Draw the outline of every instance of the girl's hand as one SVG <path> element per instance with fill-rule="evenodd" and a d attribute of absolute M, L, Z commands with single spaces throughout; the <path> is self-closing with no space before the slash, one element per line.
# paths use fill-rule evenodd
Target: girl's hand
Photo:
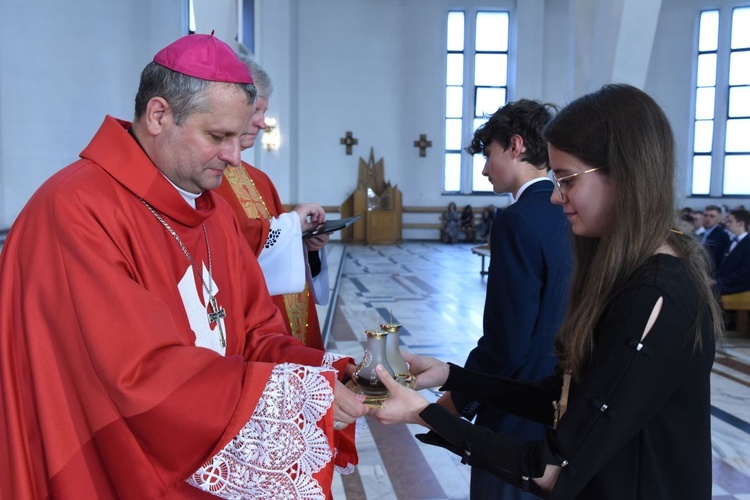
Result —
<path fill-rule="evenodd" d="M 368 415 L 374 418 L 382 424 L 415 423 L 428 427 L 419 415 L 429 404 L 427 400 L 414 390 L 401 386 L 379 363 L 376 368 L 376 373 L 389 392 L 389 396 L 382 404 L 382 409 L 370 409 Z"/>
<path fill-rule="evenodd" d="M 417 378 L 415 388 L 417 390 L 434 387 L 438 387 L 444 385 L 448 378 L 449 372 L 449 365 L 433 357 L 416 355 L 405 351 L 401 351 L 402 356 L 409 365 L 411 374 Z"/>

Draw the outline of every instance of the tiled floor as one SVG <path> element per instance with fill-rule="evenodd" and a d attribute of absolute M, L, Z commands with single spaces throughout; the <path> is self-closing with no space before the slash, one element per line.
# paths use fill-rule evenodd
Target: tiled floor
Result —
<path fill-rule="evenodd" d="M 350 354 L 359 359 L 363 351 L 365 332 L 393 314 L 394 320 L 404 325 L 400 337 L 405 349 L 461 364 L 481 333 L 486 278 L 480 275 L 480 257 L 470 254 L 471 245 L 409 242 L 392 246 L 344 246 L 338 242 L 329 244 L 329 258 L 332 286 L 337 293 L 330 306 L 319 310 L 321 320 L 328 328 L 328 350 Z M 358 445 L 360 464 L 354 474 L 335 477 L 334 495 L 337 500 L 382 499 L 468 499 L 469 468 L 446 450 L 421 444 L 412 436 L 425 430 L 418 426 L 382 426 L 372 420 L 360 419 Z M 740 336 L 730 334 L 717 356 L 713 374 L 712 419 L 714 465 L 714 499 L 750 499 L 750 335 Z M 435 394 L 425 391 L 426 396 L 434 399 Z"/>

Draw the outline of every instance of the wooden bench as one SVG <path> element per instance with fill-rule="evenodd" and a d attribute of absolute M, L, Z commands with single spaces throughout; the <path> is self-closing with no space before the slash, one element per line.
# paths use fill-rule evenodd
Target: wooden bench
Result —
<path fill-rule="evenodd" d="M 487 275 L 488 271 L 485 268 L 485 258 L 490 259 L 490 248 L 489 244 L 485 245 L 482 245 L 471 248 L 472 253 L 481 256 L 481 266 L 480 275 Z"/>
<path fill-rule="evenodd" d="M 404 205 L 402 208 L 402 229 L 433 230 L 439 234 L 443 226 L 442 219 L 446 206 L 408 206 Z M 327 214 L 341 214 L 341 206 L 323 205 L 322 207 Z M 426 221 L 424 216 L 413 223 L 414 218 L 409 216 L 413 215 L 418 217 L 425 214 L 436 215 L 433 220 L 430 216 L 430 221 Z M 474 213 L 474 223 L 475 227 L 479 225 L 482 214 L 480 210 Z M 297 204 L 284 203 L 283 206 L 285 211 L 291 211 Z M 467 242 L 472 242 L 476 236 L 476 229 L 474 233 L 463 241 Z M 461 234 L 467 236 L 465 232 Z M 439 235 L 437 239 L 441 239 Z"/>
<path fill-rule="evenodd" d="M 437 216 L 435 222 L 408 222 L 404 221 L 402 224 L 402 229 L 430 229 L 440 232 L 443 227 L 443 215 L 446 209 L 445 206 L 405 206 L 402 207 L 403 214 L 434 214 Z M 464 242 L 474 242 L 476 235 L 476 228 L 469 236 L 464 230 L 459 230 L 459 233 L 464 235 Z M 474 228 L 481 222 L 481 211 L 474 213 Z M 442 234 L 440 234 L 438 239 L 442 240 Z"/>
<path fill-rule="evenodd" d="M 748 311 L 750 311 L 750 291 L 728 295 L 723 295 L 719 298 L 723 309 L 729 311 L 736 311 L 737 315 L 736 319 L 735 328 L 737 332 L 749 332 Z"/>

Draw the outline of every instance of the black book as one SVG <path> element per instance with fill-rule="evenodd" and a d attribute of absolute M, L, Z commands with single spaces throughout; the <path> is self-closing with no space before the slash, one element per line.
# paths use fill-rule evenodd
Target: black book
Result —
<path fill-rule="evenodd" d="M 361 218 L 361 215 L 355 215 L 355 216 L 346 218 L 329 220 L 313 229 L 303 232 L 302 237 L 310 237 L 321 234 L 328 234 L 345 228 L 350 226 L 356 222 Z"/>

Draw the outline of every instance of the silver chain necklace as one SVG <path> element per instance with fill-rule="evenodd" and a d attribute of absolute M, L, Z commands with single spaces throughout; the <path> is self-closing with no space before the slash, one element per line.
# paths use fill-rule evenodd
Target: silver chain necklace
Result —
<path fill-rule="evenodd" d="M 223 307 L 219 306 L 215 297 L 212 292 L 212 285 L 213 281 L 212 274 L 212 265 L 210 248 L 205 223 L 201 223 L 207 248 L 208 262 L 209 283 L 206 284 L 201 271 L 177 234 L 165 220 L 142 198 L 138 198 L 149 210 L 156 218 L 171 234 L 175 239 L 191 264 L 192 268 L 199 277 L 203 287 L 208 295 L 212 312 L 207 313 L 209 324 L 216 323 L 219 330 L 221 348 L 226 348 L 226 341 L 221 319 L 226 318 L 226 313 Z"/>

